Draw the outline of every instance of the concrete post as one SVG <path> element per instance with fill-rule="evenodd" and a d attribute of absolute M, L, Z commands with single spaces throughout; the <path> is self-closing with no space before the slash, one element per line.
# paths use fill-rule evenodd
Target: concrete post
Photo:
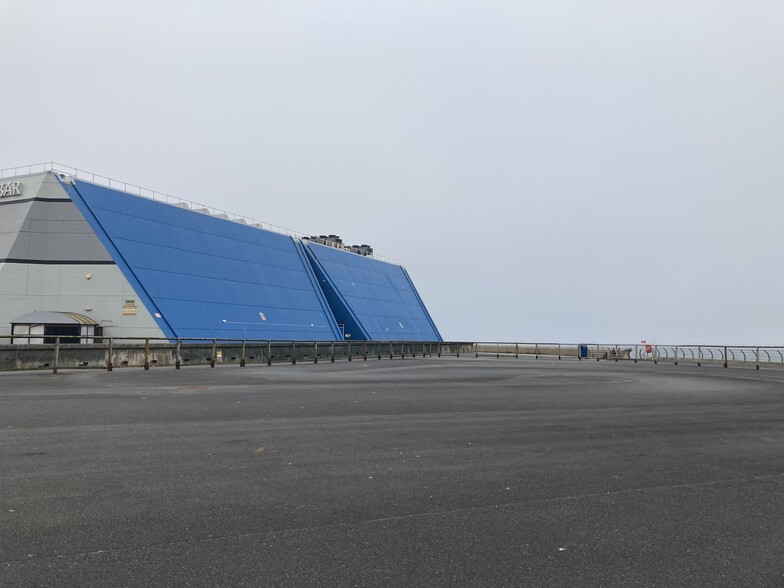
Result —
<path fill-rule="evenodd" d="M 109 338 L 107 354 L 107 371 L 111 372 L 113 368 L 113 339 Z"/>
<path fill-rule="evenodd" d="M 728 359 L 727 348 L 725 345 L 724 350 L 724 358 L 723 367 L 726 368 L 728 367 Z"/>
<path fill-rule="evenodd" d="M 363 341 L 363 361 L 367 361 L 367 356 L 368 358 L 367 351 L 367 341 Z"/>
<path fill-rule="evenodd" d="M 756 347 L 756 352 L 755 350 L 756 356 L 756 362 L 755 369 L 758 370 L 760 369 L 760 352 L 759 347 Z"/>
<path fill-rule="evenodd" d="M 176 344 L 176 356 L 175 367 L 176 369 L 180 369 L 181 365 L 181 341 L 178 337 Z"/>
<path fill-rule="evenodd" d="M 53 362 L 53 373 L 58 374 L 59 351 L 60 351 L 60 337 L 56 337 L 55 340 L 54 361 Z M 29 337 L 28 340 L 29 343 Z"/>
<path fill-rule="evenodd" d="M 213 339 L 212 347 L 212 351 L 210 363 L 210 367 L 213 368 L 215 367 L 216 360 L 217 346 L 216 341 L 217 340 Z"/>
<path fill-rule="evenodd" d="M 697 366 L 700 367 L 701 367 L 702 354 L 701 347 L 702 346 L 698 346 L 698 359 Z"/>
<path fill-rule="evenodd" d="M 334 346 L 334 342 L 335 341 L 331 342 L 331 358 L 330 360 L 333 364 L 335 360 Z"/>
<path fill-rule="evenodd" d="M 679 365 L 678 358 L 678 353 L 679 349 L 677 345 L 675 348 L 675 360 L 674 365 Z"/>
<path fill-rule="evenodd" d="M 351 342 L 349 339 L 348 344 L 347 353 L 348 357 L 348 361 L 352 361 L 351 348 Z"/>
<path fill-rule="evenodd" d="M 269 340 L 268 339 L 267 354 L 267 365 L 270 366 L 272 365 L 271 344 L 271 341 Z"/>
<path fill-rule="evenodd" d="M 314 364 L 317 364 L 318 362 L 318 341 L 314 341 Z"/>
<path fill-rule="evenodd" d="M 292 352 L 291 361 L 292 365 L 296 365 L 296 342 L 292 340 Z"/>
<path fill-rule="evenodd" d="M 150 366 L 149 359 L 149 351 L 150 339 L 146 337 L 145 341 L 144 362 L 144 368 L 145 370 L 149 370 Z"/>
<path fill-rule="evenodd" d="M 245 367 L 246 363 L 245 354 L 246 356 L 246 344 L 245 340 L 243 340 L 241 350 L 240 367 Z"/>
<path fill-rule="evenodd" d="M 559 342 L 558 347 L 558 360 L 561 360 L 561 345 Z"/>

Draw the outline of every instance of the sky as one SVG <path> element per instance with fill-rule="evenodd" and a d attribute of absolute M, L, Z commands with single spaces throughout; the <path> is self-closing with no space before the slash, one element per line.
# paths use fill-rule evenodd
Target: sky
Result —
<path fill-rule="evenodd" d="M 402 261 L 446 340 L 587 343 L 784 344 L 784 229 L 784 2 L 759 0 L 519 1 L 165 1 L 0 0 L 0 168 L 53 160 L 309 234 L 338 234 L 348 243 L 370 243 L 379 254 Z"/>

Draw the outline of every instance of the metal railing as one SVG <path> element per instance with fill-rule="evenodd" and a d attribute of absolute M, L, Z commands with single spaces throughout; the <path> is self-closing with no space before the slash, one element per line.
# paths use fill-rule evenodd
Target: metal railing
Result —
<path fill-rule="evenodd" d="M 140 197 L 145 198 L 188 209 L 254 227 L 289 236 L 300 238 L 310 237 L 307 234 L 274 224 L 241 215 L 228 211 L 133 184 L 70 166 L 54 162 L 44 162 L 39 163 L 0 169 L 0 179 L 8 178 L 50 171 L 64 174 L 80 180 L 92 183 Z M 398 260 L 375 254 L 367 256 L 381 261 L 401 265 Z M 342 249 L 353 253 L 349 246 Z"/>
<path fill-rule="evenodd" d="M 35 334 L 0 335 L 0 370 L 44 369 L 85 368 L 104 368 L 110 371 L 115 367 L 131 367 L 172 366 L 178 369 L 186 365 L 205 365 L 236 364 L 242 367 L 248 364 L 261 364 L 356 360 L 454 356 L 458 357 L 539 358 L 662 363 L 724 366 L 746 366 L 760 368 L 784 367 L 784 346 L 666 345 L 627 345 L 489 342 L 385 341 L 294 341 L 219 339 L 171 339 L 149 337 L 56 336 Z"/>
<path fill-rule="evenodd" d="M 473 343 L 414 341 L 292 341 L 225 339 L 178 339 L 134 337 L 52 336 L 37 334 L 13 334 L 14 343 L 0 346 L 0 370 L 51 369 L 56 374 L 59 369 L 76 368 L 100 368 L 111 371 L 116 367 L 142 367 L 147 371 L 153 366 L 172 366 L 177 369 L 187 365 L 203 365 L 236 364 L 242 367 L 251 364 L 291 363 L 328 361 L 409 358 L 453 355 L 459 357 L 472 349 Z M 43 340 L 43 343 L 19 344 L 17 340 Z M 11 340 L 11 336 L 0 336 L 0 341 Z"/>

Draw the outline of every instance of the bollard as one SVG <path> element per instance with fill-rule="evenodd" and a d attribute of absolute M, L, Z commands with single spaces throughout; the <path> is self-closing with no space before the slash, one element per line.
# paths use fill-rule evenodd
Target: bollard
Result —
<path fill-rule="evenodd" d="M 363 360 L 366 361 L 367 361 L 368 356 L 367 351 L 367 341 L 363 341 Z"/>
<path fill-rule="evenodd" d="M 58 374 L 59 351 L 60 351 L 60 337 L 56 337 L 55 342 L 54 356 L 53 367 L 53 373 Z M 29 342 L 29 337 L 28 340 Z"/>
<path fill-rule="evenodd" d="M 292 354 L 291 361 L 292 365 L 296 365 L 296 342 L 292 340 Z"/>
<path fill-rule="evenodd" d="M 271 343 L 269 339 L 267 348 L 268 352 L 267 361 L 267 365 L 270 366 L 272 365 Z"/>
<path fill-rule="evenodd" d="M 440 341 L 438 344 L 437 358 L 438 357 L 440 358 L 442 354 L 442 344 Z"/>
<path fill-rule="evenodd" d="M 318 362 L 318 341 L 314 341 L 314 364 L 317 364 Z"/>
<path fill-rule="evenodd" d="M 539 352 L 538 351 L 538 343 L 536 343 L 535 346 L 535 359 L 538 359 Z"/>
<path fill-rule="evenodd" d="M 381 343 L 380 340 L 377 344 L 378 360 L 381 360 L 382 356 L 381 347 Z"/>
<path fill-rule="evenodd" d="M 246 363 L 245 354 L 246 356 L 246 344 L 245 340 L 243 340 L 241 350 L 240 367 L 245 367 Z"/>
<path fill-rule="evenodd" d="M 701 367 L 702 354 L 701 347 L 702 346 L 698 346 L 698 359 L 697 366 L 700 367 Z"/>
<path fill-rule="evenodd" d="M 657 365 L 658 361 L 658 346 L 654 346 L 653 351 L 653 355 L 654 365 Z"/>
<path fill-rule="evenodd" d="M 181 341 L 178 337 L 176 344 L 176 356 L 175 367 L 176 369 L 180 369 L 181 365 Z"/>
<path fill-rule="evenodd" d="M 334 363 L 335 359 L 334 346 L 334 342 L 332 342 L 331 345 L 331 362 Z"/>
<path fill-rule="evenodd" d="M 561 360 L 561 345 L 559 342 L 558 347 L 558 360 Z"/>
<path fill-rule="evenodd" d="M 390 360 L 393 359 L 393 348 L 391 340 L 389 343 L 389 358 Z"/>
<path fill-rule="evenodd" d="M 107 371 L 111 372 L 113 369 L 113 362 L 112 358 L 113 352 L 113 339 L 109 338 L 108 346 L 107 359 Z"/>
<path fill-rule="evenodd" d="M 725 345 L 724 350 L 724 358 L 723 367 L 726 368 L 728 367 L 728 359 L 727 348 Z"/>
<path fill-rule="evenodd" d="M 144 368 L 145 370 L 149 370 L 150 366 L 149 359 L 149 351 L 150 339 L 146 338 L 145 342 L 144 361 Z"/>
<path fill-rule="evenodd" d="M 515 358 L 518 359 L 519 357 L 519 343 L 515 343 Z"/>
<path fill-rule="evenodd" d="M 348 361 L 352 361 L 351 348 L 351 342 L 349 339 L 348 344 L 347 353 L 348 357 Z"/>
<path fill-rule="evenodd" d="M 759 347 L 757 347 L 756 350 L 756 363 L 755 367 L 757 371 L 758 370 L 760 369 L 760 356 Z"/>
<path fill-rule="evenodd" d="M 678 358 L 678 350 L 679 350 L 678 346 L 676 346 L 674 352 L 675 350 L 675 360 L 674 365 L 679 365 Z"/>
<path fill-rule="evenodd" d="M 217 349 L 216 348 L 216 341 L 217 340 L 213 339 L 212 349 L 212 353 L 210 363 L 210 367 L 213 368 L 215 367 Z"/>

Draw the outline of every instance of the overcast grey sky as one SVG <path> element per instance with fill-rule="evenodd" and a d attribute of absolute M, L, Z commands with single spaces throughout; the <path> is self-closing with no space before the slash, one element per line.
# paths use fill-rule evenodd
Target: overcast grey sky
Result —
<path fill-rule="evenodd" d="M 587 342 L 710 342 L 784 344 L 784 273 L 781 269 L 784 235 L 784 1 L 617 1 L 221 2 L 0 0 L 0 168 L 53 160 L 309 233 L 334 233 L 404 262 L 445 339 Z"/>

